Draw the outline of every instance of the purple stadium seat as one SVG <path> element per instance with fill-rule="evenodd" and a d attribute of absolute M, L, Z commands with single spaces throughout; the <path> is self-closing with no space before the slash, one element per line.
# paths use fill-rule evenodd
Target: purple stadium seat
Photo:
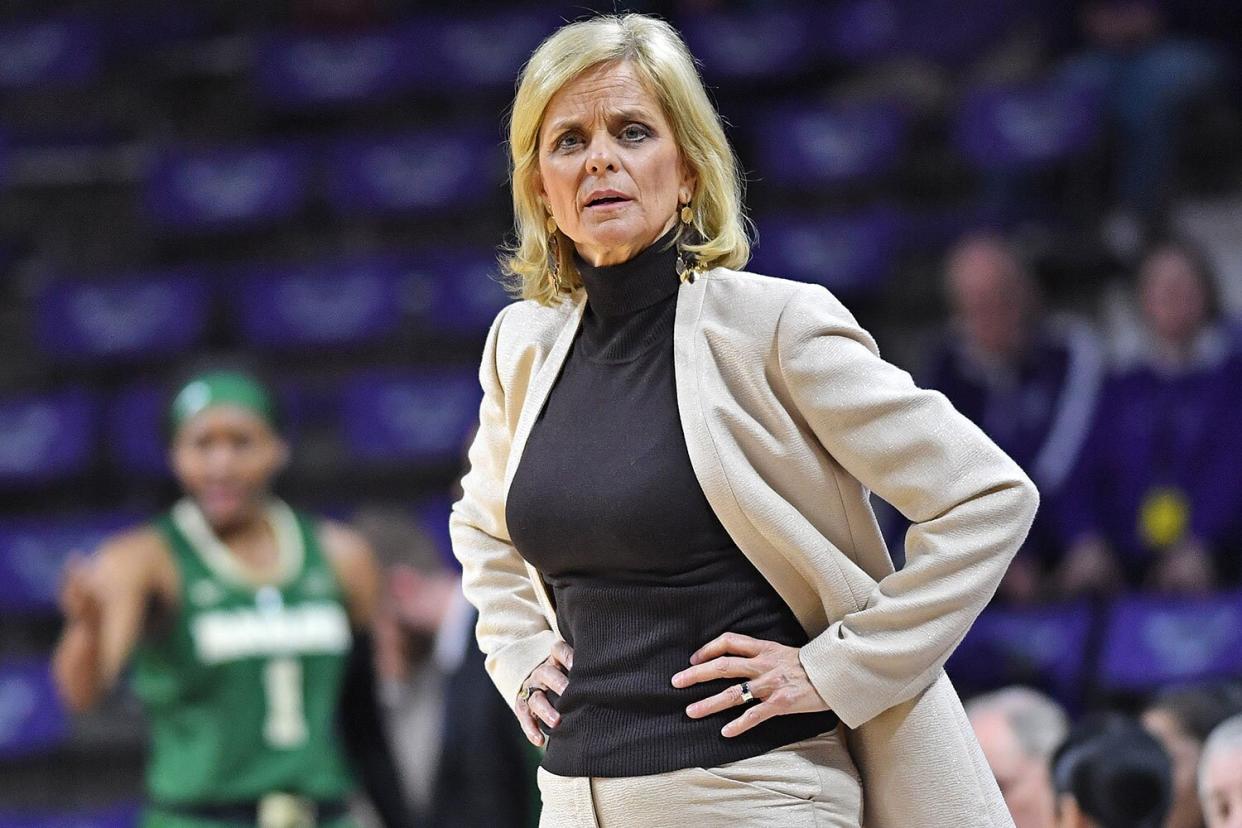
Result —
<path fill-rule="evenodd" d="M 68 734 L 67 718 L 51 680 L 49 661 L 42 658 L 6 660 L 0 663 L 0 759 L 13 759 L 45 753 L 62 743 Z"/>
<path fill-rule="evenodd" d="M 152 220 L 161 226 L 186 231 L 237 228 L 284 219 L 296 213 L 305 201 L 310 166 L 308 153 L 297 145 L 220 148 L 207 150 L 173 149 L 164 153 L 149 172 L 145 185 L 145 209 Z"/>
<path fill-rule="evenodd" d="M 881 103 L 826 108 L 812 104 L 785 108 L 769 113 L 760 120 L 756 130 L 759 168 L 764 178 L 788 186 L 819 187 L 867 177 L 879 176 L 889 172 L 900 159 L 905 143 L 907 120 L 896 107 Z"/>
<path fill-rule="evenodd" d="M 172 356 L 197 344 L 205 330 L 209 309 L 209 291 L 206 283 L 198 274 L 190 272 L 165 272 L 105 280 L 68 280 L 53 282 L 44 289 L 37 302 L 37 336 L 40 347 L 47 355 L 66 360 L 120 359 L 136 357 Z"/>
<path fill-rule="evenodd" d="M 1038 685 L 1051 692 L 1064 702 L 1071 703 L 1080 697 L 1086 664 L 1086 649 L 1094 616 L 1089 604 L 1077 603 L 1028 609 L 988 609 L 981 615 L 945 666 L 949 674 L 964 690 L 977 691 L 1018 683 Z"/>
<path fill-rule="evenodd" d="M 875 59 L 896 51 L 900 32 L 901 12 L 897 0 L 851 0 L 826 6 L 818 27 L 822 33 L 818 43 L 823 51 L 832 57 L 853 61 Z"/>
<path fill-rule="evenodd" d="M 495 258 L 477 250 L 437 250 L 411 255 L 405 263 L 400 287 L 403 307 L 423 330 L 445 334 L 475 335 L 487 329 L 501 308 L 510 301 L 500 281 L 498 264 Z"/>
<path fill-rule="evenodd" d="M 845 294 L 854 294 L 879 288 L 891 273 L 902 235 L 900 216 L 888 210 L 876 210 L 851 216 L 825 215 L 767 216 L 758 219 L 759 239 L 752 269 L 775 276 L 820 284 Z"/>
<path fill-rule="evenodd" d="M 1115 602 L 1108 620 L 1098 678 L 1100 686 L 1112 691 L 1146 691 L 1163 685 L 1242 675 L 1242 592 L 1230 592 L 1207 598 L 1170 598 L 1154 596 L 1135 596 Z"/>
<path fill-rule="evenodd" d="M 334 211 L 345 215 L 469 208 L 498 195 L 504 176 L 504 154 L 498 139 L 484 131 L 458 130 L 454 131 L 420 132 L 382 137 L 352 137 L 340 141 L 327 152 L 328 198 Z"/>
<path fill-rule="evenodd" d="M 98 28 L 86 19 L 66 18 L 19 24 L 8 23 L 0 27 L 0 89 L 34 89 L 52 87 L 85 86 L 94 81 L 101 72 L 101 40 Z"/>
<path fill-rule="evenodd" d="M 61 569 L 70 554 L 76 552 L 84 554 L 92 552 L 107 535 L 138 522 L 138 516 L 128 513 L 119 512 L 44 519 L 27 518 L 21 519 L 6 518 L 0 526 L 0 613 L 50 613 L 56 611 L 56 599 Z"/>
<path fill-rule="evenodd" d="M 768 78 L 794 74 L 804 69 L 810 57 L 807 12 L 793 9 L 773 9 L 765 8 L 733 13 L 713 13 L 685 18 L 682 30 L 691 52 L 702 62 L 704 74 L 710 78 Z"/>
<path fill-rule="evenodd" d="M 128 473 L 150 478 L 168 478 L 171 474 L 168 464 L 165 434 L 165 409 L 168 403 L 168 392 L 158 385 L 140 384 L 120 391 L 110 400 L 107 411 L 107 442 L 110 461 L 118 468 Z"/>
<path fill-rule="evenodd" d="M 504 11 L 489 17 L 447 19 L 431 26 L 434 34 L 422 41 L 433 45 L 430 72 L 434 72 L 437 87 L 452 89 L 494 88 L 512 90 L 515 77 L 522 65 L 542 39 L 556 29 L 560 21 L 556 15 L 538 14 L 527 10 L 514 12 Z"/>
<path fill-rule="evenodd" d="M 135 828 L 139 825 L 140 807 L 137 803 L 114 806 L 106 809 L 87 811 L 56 812 L 14 811 L 0 811 L 0 828 Z"/>
<path fill-rule="evenodd" d="M 360 33 L 324 35 L 276 34 L 268 37 L 259 46 L 256 61 L 256 80 L 259 93 L 269 104 L 286 109 L 313 108 L 388 100 L 410 89 L 420 78 L 416 57 L 419 47 L 411 38 L 412 32 L 399 27 Z"/>
<path fill-rule="evenodd" d="M 460 457 L 465 436 L 476 421 L 481 394 L 475 369 L 463 367 L 363 373 L 348 379 L 343 383 L 341 413 L 344 441 L 353 458 L 379 465 L 410 462 L 434 464 L 454 462 Z"/>
<path fill-rule="evenodd" d="M 1025 170 L 1066 159 L 1090 149 L 1100 137 L 1103 125 L 1102 116 L 1094 96 L 1088 90 L 1050 83 L 1037 83 L 1028 85 L 980 88 L 967 95 L 957 112 L 953 141 L 960 153 L 977 168 L 992 171 Z"/>
<path fill-rule="evenodd" d="M 827 4 L 815 28 L 823 33 L 818 44 L 826 55 L 851 62 L 873 61 L 890 57 L 914 57 L 948 65 L 960 64 L 976 59 L 1003 35 L 1020 17 L 1021 8 L 1015 0 L 848 0 L 840 3 Z"/>
<path fill-rule="evenodd" d="M 0 398 L 0 485 L 14 485 L 43 482 L 68 477 L 83 471 L 89 464 L 96 431 L 97 400 L 86 390 L 71 389 L 48 395 L 14 395 Z"/>
<path fill-rule="evenodd" d="M 234 314 L 240 323 L 244 339 L 248 345 L 265 348 L 302 348 L 308 346 L 346 344 L 380 340 L 395 333 L 401 323 L 397 289 L 401 269 L 391 258 L 368 257 L 332 260 L 250 269 L 238 277 L 236 290 L 230 290 Z"/>

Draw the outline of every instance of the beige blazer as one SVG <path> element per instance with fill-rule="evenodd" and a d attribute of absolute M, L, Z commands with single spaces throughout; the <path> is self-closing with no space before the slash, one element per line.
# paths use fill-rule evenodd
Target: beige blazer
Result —
<path fill-rule="evenodd" d="M 802 663 L 817 691 L 850 729 L 850 748 L 863 777 L 867 826 L 1011 826 L 1002 798 L 942 665 L 990 598 L 1032 522 L 1039 496 L 1020 468 L 937 392 L 917 388 L 907 373 L 880 359 L 875 342 L 824 287 L 716 268 L 678 290 L 673 343 L 678 408 L 692 466 L 711 507 L 735 542 L 791 608 L 812 640 L 799 651 Z M 484 393 L 477 436 L 469 451 L 470 468 L 449 522 L 454 550 L 463 567 L 465 596 L 479 611 L 477 635 L 489 672 L 504 698 L 514 705 L 521 681 L 547 656 L 558 631 L 545 583 L 511 544 L 505 520 L 506 495 L 526 441 L 575 336 L 586 301 L 580 290 L 553 308 L 520 301 L 500 311 L 487 337 L 480 373 Z M 905 538 L 906 566 L 896 573 L 869 504 L 869 490 L 891 503 L 913 522 Z"/>

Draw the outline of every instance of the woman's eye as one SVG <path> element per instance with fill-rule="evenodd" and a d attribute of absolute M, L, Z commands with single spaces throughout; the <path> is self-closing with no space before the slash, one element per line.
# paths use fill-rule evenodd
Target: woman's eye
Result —
<path fill-rule="evenodd" d="M 622 136 L 625 140 L 634 141 L 641 140 L 649 136 L 649 131 L 643 126 L 635 124 L 630 124 L 622 132 Z"/>
<path fill-rule="evenodd" d="M 559 138 L 556 143 L 556 149 L 566 149 L 574 147 L 579 140 L 578 136 L 573 133 L 567 133 Z"/>

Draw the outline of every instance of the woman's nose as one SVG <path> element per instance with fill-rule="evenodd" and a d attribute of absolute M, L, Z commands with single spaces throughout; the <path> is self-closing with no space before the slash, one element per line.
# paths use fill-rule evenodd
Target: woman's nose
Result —
<path fill-rule="evenodd" d="M 590 145 L 587 157 L 587 171 L 595 175 L 608 171 L 616 171 L 618 168 L 615 154 L 607 141 L 598 139 Z"/>

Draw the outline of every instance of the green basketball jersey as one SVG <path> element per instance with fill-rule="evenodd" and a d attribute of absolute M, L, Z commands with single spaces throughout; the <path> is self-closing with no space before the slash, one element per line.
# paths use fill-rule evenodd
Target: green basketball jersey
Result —
<path fill-rule="evenodd" d="M 288 560 L 283 584 L 255 589 L 229 569 L 237 564 L 210 532 L 194 504 L 184 501 L 155 522 L 170 548 L 180 575 L 180 608 L 168 629 L 143 641 L 136 654 L 133 684 L 146 709 L 152 730 L 151 751 L 147 773 L 147 792 L 153 803 L 194 805 L 253 801 L 272 791 L 283 791 L 321 800 L 343 799 L 354 787 L 337 738 L 336 713 L 351 640 L 350 625 L 339 584 L 318 543 L 312 522 L 275 501 L 270 512 L 275 535 Z"/>

